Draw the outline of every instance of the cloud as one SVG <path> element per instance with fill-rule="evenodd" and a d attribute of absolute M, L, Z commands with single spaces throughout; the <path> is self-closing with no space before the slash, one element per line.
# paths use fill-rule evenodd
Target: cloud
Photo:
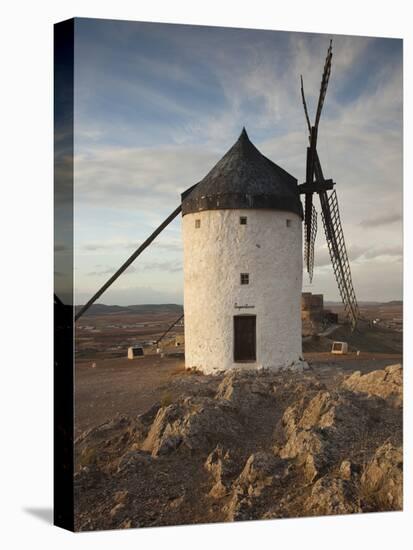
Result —
<path fill-rule="evenodd" d="M 78 251 L 91 252 L 108 252 L 106 251 L 136 250 L 142 242 L 136 241 L 136 242 L 116 240 L 110 240 L 108 241 L 103 241 L 87 243 L 84 243 L 79 246 Z M 173 252 L 182 252 L 183 248 L 182 241 L 180 240 L 164 238 L 162 235 L 162 240 L 155 240 L 150 245 L 151 248 L 159 249 L 164 251 Z"/>
<path fill-rule="evenodd" d="M 381 216 L 371 218 L 361 221 L 360 224 L 362 227 L 369 228 L 373 227 L 373 228 L 385 225 L 387 225 L 402 221 L 402 213 L 392 213 L 390 214 L 385 214 Z"/>
<path fill-rule="evenodd" d="M 219 155 L 214 154 L 207 150 L 184 146 L 154 148 L 123 148 L 111 147 L 95 148 L 85 153 L 79 153 L 75 158 L 76 186 L 75 202 L 79 205 L 86 205 L 90 208 L 107 207 L 109 203 L 111 208 L 130 209 L 134 208 L 138 211 L 148 211 L 161 212 L 174 209 L 180 204 L 180 193 L 200 180 L 219 159 Z"/>
<path fill-rule="evenodd" d="M 120 266 L 116 267 L 118 268 L 108 267 L 104 268 L 94 271 L 87 273 L 87 276 L 95 277 L 99 277 L 107 275 L 113 275 L 117 270 Z M 122 273 L 122 275 L 126 275 L 136 273 L 137 269 L 135 266 L 131 265 Z"/>
<path fill-rule="evenodd" d="M 320 268 L 328 266 L 331 266 L 331 261 L 327 245 L 324 245 L 315 249 L 315 267 Z M 355 245 L 350 244 L 347 248 L 347 253 L 350 263 L 354 262 L 365 256 L 369 249 L 367 246 Z"/>
<path fill-rule="evenodd" d="M 181 272 L 183 268 L 181 262 L 171 261 L 152 261 L 154 262 L 145 263 L 138 266 L 131 265 L 124 271 L 122 275 L 133 274 L 138 272 L 142 270 L 147 271 L 160 271 L 172 273 L 176 273 Z M 120 266 L 116 268 L 112 267 L 103 267 L 94 271 L 87 273 L 87 276 L 98 277 L 114 274 Z"/>
<path fill-rule="evenodd" d="M 181 263 L 179 262 L 163 261 L 165 262 L 152 262 L 144 265 L 142 269 L 148 270 L 146 271 L 153 270 L 164 271 L 172 273 L 177 272 L 181 272 L 183 268 Z"/>
<path fill-rule="evenodd" d="M 401 246 L 379 247 L 372 247 L 353 244 L 347 247 L 347 253 L 352 271 L 355 265 L 363 263 L 372 265 L 372 260 L 385 259 L 387 262 L 390 257 L 397 262 L 402 258 L 403 250 Z M 328 267 L 332 267 L 331 261 L 327 245 L 316 248 L 315 253 L 315 269 L 319 269 Z"/>
<path fill-rule="evenodd" d="M 367 259 L 375 259 L 383 257 L 387 258 L 390 257 L 401 258 L 403 254 L 403 250 L 401 246 L 395 246 L 391 247 L 381 247 L 366 251 L 363 256 Z"/>

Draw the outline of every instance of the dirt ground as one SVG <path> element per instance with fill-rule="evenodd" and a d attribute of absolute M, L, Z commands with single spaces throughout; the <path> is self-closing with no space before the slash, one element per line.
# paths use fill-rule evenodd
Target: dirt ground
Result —
<path fill-rule="evenodd" d="M 178 359 L 170 358 L 162 358 L 157 355 L 150 355 L 131 360 L 126 358 L 106 359 L 93 361 L 78 361 L 76 365 L 75 418 L 75 436 L 88 429 L 103 423 L 117 414 L 137 415 L 142 413 L 156 402 L 160 402 L 167 393 L 166 388 L 169 382 L 178 375 L 185 376 L 184 362 Z M 92 368 L 94 362 L 96 367 Z"/>

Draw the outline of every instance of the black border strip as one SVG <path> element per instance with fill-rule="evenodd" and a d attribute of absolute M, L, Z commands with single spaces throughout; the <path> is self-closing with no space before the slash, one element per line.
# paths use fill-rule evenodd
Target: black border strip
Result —
<path fill-rule="evenodd" d="M 74 88 L 74 18 L 54 25 L 54 245 L 54 287 L 55 291 L 54 308 L 54 524 L 74 532 L 74 494 L 73 487 L 74 465 L 73 447 L 74 441 L 74 364 L 73 341 L 74 334 L 73 273 L 73 206 Z"/>

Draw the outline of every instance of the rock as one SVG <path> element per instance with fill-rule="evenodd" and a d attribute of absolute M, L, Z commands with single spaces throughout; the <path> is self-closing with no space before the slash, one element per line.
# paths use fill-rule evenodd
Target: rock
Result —
<path fill-rule="evenodd" d="M 277 485 L 287 476 L 289 471 L 288 462 L 270 453 L 258 452 L 251 455 L 246 462 L 244 467 L 241 473 L 232 485 L 233 496 L 226 508 L 227 516 L 230 521 L 248 519 L 250 520 L 256 499 L 262 496 L 265 489 Z"/>
<path fill-rule="evenodd" d="M 233 411 L 229 405 L 207 397 L 189 397 L 159 410 L 150 429 L 147 437 L 142 445 L 141 449 L 151 452 L 153 456 L 169 454 L 182 446 L 193 451 L 209 452 L 210 448 L 222 442 L 237 440 L 242 432 L 242 427 Z"/>
<path fill-rule="evenodd" d="M 240 475 L 235 483 L 235 487 L 243 491 L 247 491 L 249 496 L 259 496 L 265 487 L 271 485 L 275 482 L 285 477 L 288 473 L 288 461 L 279 458 L 269 453 L 262 452 L 258 452 L 251 455 L 248 459 Z"/>
<path fill-rule="evenodd" d="M 115 492 L 113 496 L 113 501 L 114 505 L 111 509 L 109 513 L 112 519 L 119 519 L 126 506 L 128 502 L 129 493 L 125 490 Z"/>
<path fill-rule="evenodd" d="M 259 400 L 263 397 L 268 397 L 272 394 L 269 384 L 264 382 L 266 373 L 261 373 L 233 371 L 226 374 L 219 385 L 216 394 L 216 399 L 225 401 L 232 405 L 234 408 L 241 409 L 247 412 L 252 410 L 256 405 Z"/>
<path fill-rule="evenodd" d="M 283 426 L 287 436 L 292 435 L 296 430 L 300 429 L 307 430 L 316 427 L 325 428 L 334 424 L 336 406 L 340 402 L 328 392 L 322 390 L 317 392 L 313 398 L 309 400 L 308 396 L 301 398 L 285 410 L 283 417 Z"/>
<path fill-rule="evenodd" d="M 336 418 L 336 411 L 339 401 L 326 391 L 320 391 L 310 401 L 306 407 L 303 399 L 299 400 L 295 405 L 287 408 L 282 420 L 287 440 L 284 446 L 280 449 L 279 454 L 281 458 L 297 459 L 297 464 L 303 467 L 305 478 L 309 481 L 313 481 L 332 460 L 334 447 L 332 443 L 333 434 L 332 427 Z"/>
<path fill-rule="evenodd" d="M 302 398 L 293 405 L 287 408 L 281 420 L 286 438 L 284 445 L 280 446 L 278 453 L 283 458 L 295 459 L 297 465 L 303 468 L 306 481 L 311 482 L 322 475 L 326 474 L 328 469 L 333 469 L 339 459 L 344 459 L 344 453 L 348 453 L 348 448 L 357 437 L 363 426 L 367 412 L 361 408 L 359 403 L 354 403 L 342 395 L 322 390 L 317 393 L 312 399 Z"/>
<path fill-rule="evenodd" d="M 297 465 L 302 466 L 306 481 L 312 482 L 323 470 L 329 461 L 328 450 L 322 438 L 314 431 L 309 430 L 305 431 L 301 430 L 292 434 L 287 443 L 280 451 L 280 457 L 286 459 L 296 459 Z"/>
<path fill-rule="evenodd" d="M 205 469 L 213 476 L 214 484 L 209 494 L 212 498 L 220 498 L 228 494 L 231 483 L 237 469 L 235 462 L 232 459 L 229 451 L 224 451 L 220 444 L 218 445 L 208 457 L 204 465 Z"/>
<path fill-rule="evenodd" d="M 146 411 L 142 414 L 138 416 L 139 421 L 143 423 L 145 425 L 150 425 L 154 420 L 160 408 L 160 403 L 156 403 L 153 405 Z"/>
<path fill-rule="evenodd" d="M 348 460 L 343 460 L 341 463 L 340 467 L 339 472 L 341 479 L 347 480 L 351 479 L 352 474 L 353 472 L 352 467 L 352 463 Z"/>
<path fill-rule="evenodd" d="M 77 467 L 80 469 L 86 466 L 96 466 L 109 471 L 117 468 L 119 461 L 125 452 L 139 446 L 143 436 L 144 429 L 139 420 L 131 418 L 127 416 L 118 414 L 115 418 L 83 433 L 75 440 L 75 447 L 77 455 Z"/>
<path fill-rule="evenodd" d="M 377 449 L 371 461 L 367 464 L 361 477 L 361 485 L 365 499 L 372 511 L 403 510 L 403 453 L 401 447 L 396 447 L 388 442 Z"/>
<path fill-rule="evenodd" d="M 143 451 L 137 450 L 133 450 L 125 453 L 120 460 L 117 471 L 119 473 L 138 474 L 142 474 L 142 468 L 149 464 L 151 462 L 152 458 L 151 454 Z"/>
<path fill-rule="evenodd" d="M 325 428 L 330 427 L 334 424 L 335 418 L 337 411 L 337 406 L 339 402 L 338 398 L 331 395 L 331 393 L 327 391 L 321 391 L 312 399 L 304 411 L 298 426 L 305 430 L 315 427 Z"/>
<path fill-rule="evenodd" d="M 345 514 L 361 512 L 360 502 L 354 484 L 347 480 L 333 478 L 329 476 L 325 476 L 316 481 L 311 491 L 310 495 L 306 501 L 304 507 L 307 513 L 314 516 L 340 514 Z"/>
<path fill-rule="evenodd" d="M 371 396 L 377 396 L 386 399 L 391 399 L 395 406 L 402 406 L 403 378 L 403 372 L 401 364 L 397 364 L 386 367 L 385 369 L 373 371 L 362 376 L 360 371 L 357 371 L 344 380 L 343 387 L 349 391 L 365 393 Z"/>

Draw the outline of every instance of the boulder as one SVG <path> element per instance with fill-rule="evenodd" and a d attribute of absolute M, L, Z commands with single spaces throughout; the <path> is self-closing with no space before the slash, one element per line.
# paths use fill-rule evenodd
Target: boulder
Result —
<path fill-rule="evenodd" d="M 389 441 L 377 449 L 372 459 L 366 466 L 361 477 L 361 485 L 364 497 L 368 507 L 373 511 L 403 510 L 403 455 L 402 448 L 393 446 Z"/>

